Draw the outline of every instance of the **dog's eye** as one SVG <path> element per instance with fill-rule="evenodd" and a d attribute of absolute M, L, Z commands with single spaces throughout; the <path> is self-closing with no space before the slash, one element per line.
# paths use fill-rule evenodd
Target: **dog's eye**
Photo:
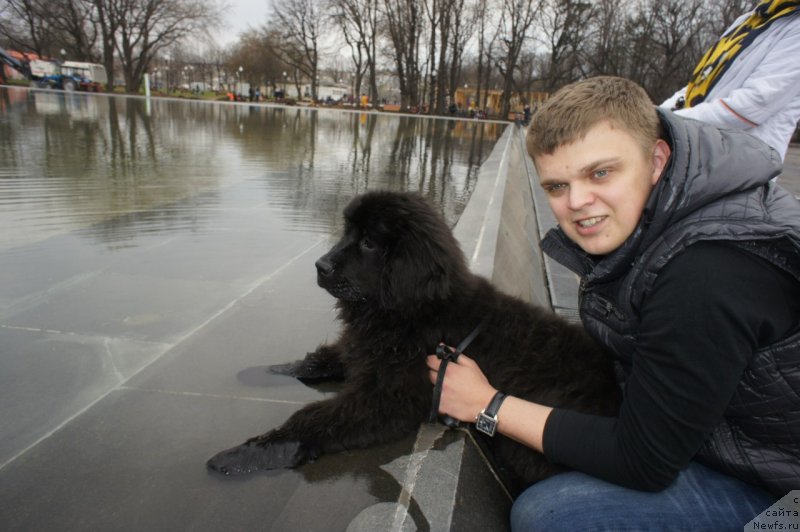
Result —
<path fill-rule="evenodd" d="M 361 249 L 361 250 L 365 251 L 370 252 L 376 249 L 376 247 L 374 243 L 367 237 L 363 237 L 360 241 L 359 245 Z"/>

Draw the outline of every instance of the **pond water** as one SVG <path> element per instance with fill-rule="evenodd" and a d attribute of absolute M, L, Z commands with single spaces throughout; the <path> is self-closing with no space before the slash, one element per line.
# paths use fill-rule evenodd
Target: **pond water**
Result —
<path fill-rule="evenodd" d="M 329 232 L 335 226 L 343 205 L 355 194 L 377 188 L 420 191 L 441 206 L 449 223 L 454 224 L 470 195 L 480 165 L 503 130 L 502 124 L 297 108 L 156 99 L 149 103 L 143 99 L 0 88 L 0 251 L 72 230 L 97 242 L 134 245 L 139 234 L 156 232 L 197 231 L 221 222 L 219 213 L 260 200 L 291 228 Z"/>
<path fill-rule="evenodd" d="M 314 260 L 326 252 L 341 225 L 341 211 L 354 194 L 373 189 L 414 190 L 432 198 L 453 226 L 473 191 L 479 170 L 506 124 L 290 107 L 133 98 L 0 87 L 0 427 L 0 521 L 10 530 L 123 530 L 135 522 L 138 529 L 262 529 L 271 522 L 276 530 L 342 530 L 363 509 L 396 499 L 400 484 L 381 465 L 409 449 L 321 461 L 320 466 L 256 477 L 233 484 L 206 472 L 205 460 L 216 452 L 277 425 L 301 405 L 330 395 L 330 390 L 306 387 L 294 379 L 265 373 L 266 365 L 297 359 L 338 335 L 333 298 L 315 284 Z M 291 506 L 312 496 L 330 504 L 315 514 Z"/>

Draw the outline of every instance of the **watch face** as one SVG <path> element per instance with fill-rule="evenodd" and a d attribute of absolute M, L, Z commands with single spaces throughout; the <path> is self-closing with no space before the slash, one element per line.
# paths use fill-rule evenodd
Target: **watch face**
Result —
<path fill-rule="evenodd" d="M 497 421 L 495 417 L 491 417 L 487 415 L 483 412 L 481 412 L 476 421 L 475 427 L 479 431 L 489 436 L 493 436 L 495 434 Z"/>

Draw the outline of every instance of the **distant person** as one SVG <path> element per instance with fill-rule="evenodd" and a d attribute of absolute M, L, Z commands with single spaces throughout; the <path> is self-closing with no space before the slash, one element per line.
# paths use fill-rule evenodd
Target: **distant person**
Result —
<path fill-rule="evenodd" d="M 783 159 L 800 118 L 800 1 L 761 1 L 754 9 L 738 18 L 706 53 L 695 68 L 692 78 L 687 85 L 660 105 L 683 116 L 696 119 L 722 127 L 742 129 L 762 140 L 777 150 Z"/>

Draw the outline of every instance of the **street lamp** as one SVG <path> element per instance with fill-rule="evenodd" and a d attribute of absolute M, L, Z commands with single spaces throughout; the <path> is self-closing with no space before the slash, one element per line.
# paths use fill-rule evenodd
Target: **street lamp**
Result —
<path fill-rule="evenodd" d="M 186 85 L 188 90 L 192 90 L 192 86 L 193 74 L 194 66 L 190 65 L 185 65 L 183 69 L 184 75 L 186 79 Z"/>
<path fill-rule="evenodd" d="M 164 57 L 165 65 L 163 69 L 164 71 L 164 79 L 165 91 L 169 92 L 170 83 L 169 74 L 170 55 L 166 54 Z"/>
<path fill-rule="evenodd" d="M 287 95 L 286 94 L 287 73 L 287 72 L 284 71 L 282 74 L 283 76 L 283 98 L 285 99 Z"/>

